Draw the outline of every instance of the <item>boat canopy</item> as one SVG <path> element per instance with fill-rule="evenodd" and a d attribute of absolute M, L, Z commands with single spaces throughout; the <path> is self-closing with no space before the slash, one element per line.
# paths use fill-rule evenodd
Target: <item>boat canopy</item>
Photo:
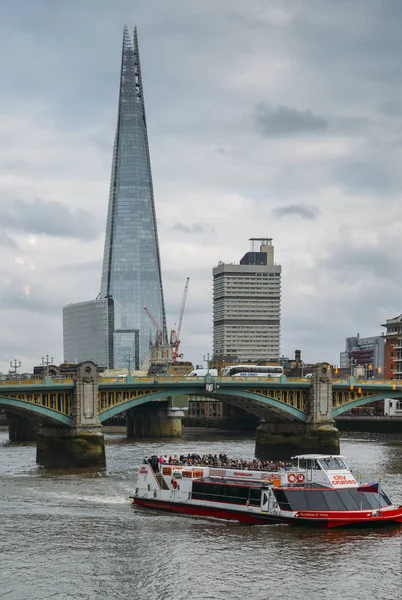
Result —
<path fill-rule="evenodd" d="M 307 469 L 331 471 L 349 470 L 344 460 L 344 457 L 340 455 L 319 455 L 307 454 L 305 455 L 299 455 L 292 458 L 297 460 L 298 468 L 302 470 Z"/>

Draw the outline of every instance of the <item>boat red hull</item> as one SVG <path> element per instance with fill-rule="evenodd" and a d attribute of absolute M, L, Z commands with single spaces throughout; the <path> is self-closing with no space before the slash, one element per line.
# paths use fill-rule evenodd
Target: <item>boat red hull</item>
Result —
<path fill-rule="evenodd" d="M 302 526 L 323 528 L 346 527 L 375 527 L 387 525 L 402 526 L 402 507 L 391 510 L 384 510 L 378 515 L 374 515 L 370 514 L 365 511 L 337 511 L 322 513 L 316 512 L 300 511 L 296 517 L 290 520 L 291 524 Z"/>
<path fill-rule="evenodd" d="M 139 498 L 134 498 L 133 504 L 140 506 L 182 514 L 186 514 L 196 516 L 233 520 L 248 524 L 258 524 L 269 525 L 286 523 L 290 520 L 279 516 L 267 515 L 259 515 L 246 511 L 239 511 L 223 508 L 203 506 L 192 504 L 175 503 L 153 499 Z"/>
<path fill-rule="evenodd" d="M 237 521 L 243 523 L 264 525 L 281 524 L 285 523 L 300 526 L 317 528 L 352 527 L 375 527 L 387 525 L 402 526 L 402 507 L 382 512 L 376 516 L 370 515 L 365 511 L 336 511 L 323 513 L 315 512 L 300 511 L 296 517 L 278 516 L 266 514 L 257 514 L 247 511 L 238 511 L 221 507 L 204 506 L 193 504 L 177 503 L 155 499 L 141 498 L 134 498 L 133 505 L 181 514 Z"/>

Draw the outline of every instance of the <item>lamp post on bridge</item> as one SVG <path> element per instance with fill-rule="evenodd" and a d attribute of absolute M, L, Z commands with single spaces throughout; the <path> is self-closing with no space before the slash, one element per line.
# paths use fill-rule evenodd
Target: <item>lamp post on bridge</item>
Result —
<path fill-rule="evenodd" d="M 123 360 L 127 363 L 128 367 L 128 376 L 132 375 L 131 374 L 131 366 L 133 361 L 132 360 L 131 354 L 127 354 L 129 355 L 125 355 Z"/>
<path fill-rule="evenodd" d="M 167 348 L 166 349 L 164 352 L 166 357 L 166 375 L 169 379 L 169 352 Z"/>
<path fill-rule="evenodd" d="M 18 377 L 18 370 L 21 366 L 21 361 L 18 361 L 18 363 L 17 363 L 17 359 L 14 359 L 14 363 L 12 362 L 10 362 L 10 370 L 11 370 L 17 379 Z"/>
<path fill-rule="evenodd" d="M 46 377 L 48 377 L 48 370 L 49 364 L 52 364 L 54 360 L 54 359 L 52 356 L 50 359 L 48 353 L 46 356 L 46 360 L 43 356 L 42 358 L 41 361 L 41 366 L 46 366 Z"/>
<path fill-rule="evenodd" d="M 207 364 L 207 374 L 209 377 L 210 363 L 210 355 L 208 352 L 207 355 L 203 355 L 203 359 Z"/>
<path fill-rule="evenodd" d="M 210 375 L 210 355 L 208 352 L 207 355 L 203 355 L 203 359 L 207 364 L 207 373 L 205 377 L 204 376 L 205 382 L 206 391 L 211 393 L 216 391 L 216 377 Z"/>

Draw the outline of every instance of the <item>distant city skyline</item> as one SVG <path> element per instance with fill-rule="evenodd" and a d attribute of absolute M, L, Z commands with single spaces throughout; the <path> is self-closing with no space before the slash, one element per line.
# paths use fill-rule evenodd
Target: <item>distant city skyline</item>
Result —
<path fill-rule="evenodd" d="M 28 372 L 46 354 L 62 361 L 62 306 L 98 296 L 106 223 L 112 147 L 116 124 L 116 67 L 121 59 L 120 36 L 124 23 L 138 23 L 154 186 L 167 326 L 174 326 L 186 276 L 191 282 L 182 329 L 181 352 L 196 365 L 212 347 L 212 268 L 243 254 L 245 238 L 268 233 L 275 239 L 276 261 L 282 265 L 281 355 L 292 356 L 296 347 L 302 349 L 305 362 L 338 362 L 346 338 L 359 330 L 364 337 L 379 335 L 386 320 L 401 313 L 402 283 L 397 264 L 402 248 L 400 201 L 402 190 L 401 96 L 402 13 L 399 3 L 357 0 L 353 2 L 257 0 L 247 5 L 239 0 L 193 3 L 183 0 L 170 4 L 160 1 L 94 0 L 66 5 L 55 2 L 22 0 L 2 6 L 0 128 L 0 182 L 1 222 L 0 307 L 1 311 L 0 370 L 4 372 L 15 357 Z"/>

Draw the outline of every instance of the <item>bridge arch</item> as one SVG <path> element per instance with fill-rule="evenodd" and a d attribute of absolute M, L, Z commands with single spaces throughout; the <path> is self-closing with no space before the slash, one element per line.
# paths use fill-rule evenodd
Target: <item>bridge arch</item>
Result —
<path fill-rule="evenodd" d="M 385 393 L 362 397 L 359 398 L 332 409 L 332 415 L 334 418 L 348 412 L 354 408 L 373 403 L 377 401 L 384 400 L 388 398 L 396 399 L 398 398 L 402 398 L 402 392 L 391 391 Z"/>
<path fill-rule="evenodd" d="M 52 409 L 16 398 L 2 397 L 0 395 L 0 405 L 21 416 L 30 417 L 37 420 L 50 422 L 54 424 L 67 426 L 71 427 L 73 422 L 71 417 Z"/>
<path fill-rule="evenodd" d="M 206 397 L 213 400 L 226 402 L 235 406 L 240 407 L 254 415 L 261 416 L 262 409 L 267 409 L 281 415 L 286 418 L 303 422 L 307 421 L 307 416 L 303 411 L 269 396 L 256 394 L 252 392 L 229 388 L 219 389 L 219 393 L 207 393 L 204 388 L 196 389 L 192 387 L 184 388 L 182 387 L 169 389 L 126 400 L 99 413 L 99 419 L 101 423 L 130 409 L 138 407 L 156 400 L 160 400 L 177 395 L 190 395 Z M 249 403 L 243 402 L 241 407 L 233 398 L 241 400 L 248 400 Z"/>

